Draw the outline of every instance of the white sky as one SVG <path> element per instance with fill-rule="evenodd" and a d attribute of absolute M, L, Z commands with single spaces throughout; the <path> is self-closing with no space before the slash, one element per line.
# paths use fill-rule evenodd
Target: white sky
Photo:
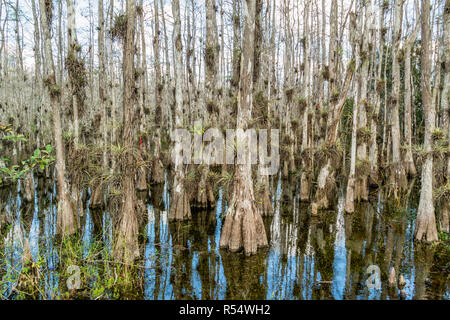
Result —
<path fill-rule="evenodd" d="M 96 28 L 98 15 L 97 0 L 75 0 L 77 36 L 82 48 L 83 53 L 87 54 L 89 42 L 89 33 L 93 31 L 94 51 L 96 53 L 97 32 Z M 34 60 L 33 56 L 34 36 L 34 29 L 31 8 L 31 0 L 19 0 L 21 35 L 23 39 L 23 51 L 24 61 L 27 68 L 33 68 Z M 7 41 L 9 53 L 14 53 L 16 49 L 15 34 L 15 17 L 14 12 L 15 0 L 1 0 L 3 4 L 0 18 L 1 26 L 5 22 L 6 16 L 5 4 L 10 2 L 9 13 L 9 18 L 6 22 L 7 31 L 4 38 L 0 40 Z M 304 0 L 276 0 L 277 6 L 277 17 L 278 31 L 282 32 L 280 9 L 283 3 L 288 3 L 290 9 L 291 25 L 296 33 L 298 22 L 302 30 L 303 22 L 303 6 Z M 144 0 L 145 28 L 148 61 L 152 62 L 152 36 L 153 14 L 153 0 Z M 231 0 L 223 0 L 225 9 L 225 35 L 226 57 L 229 58 L 232 50 L 231 27 Z M 204 28 L 204 0 L 196 0 L 196 22 L 197 26 L 196 39 L 197 50 L 201 48 L 202 31 L 200 27 Z M 169 45 L 171 49 L 172 17 L 171 0 L 163 0 Z M 406 0 L 403 33 L 410 32 L 411 28 L 407 28 L 406 21 L 412 22 L 415 18 L 414 5 L 414 0 Z M 325 0 L 325 7 L 322 9 L 322 0 L 312 0 L 313 10 L 325 10 L 328 20 L 331 0 Z M 58 0 L 54 4 L 53 36 L 54 48 L 54 53 L 56 56 L 56 28 L 58 24 Z M 186 5 L 190 5 L 190 0 L 180 0 L 182 20 L 182 32 L 185 33 L 186 23 L 184 18 Z M 66 47 L 66 40 L 65 9 L 66 1 L 62 0 L 63 10 L 62 28 L 64 36 L 64 47 Z M 115 13 L 119 13 L 125 1 L 115 0 Z M 352 0 L 338 0 L 339 6 L 343 4 L 346 12 Z M 109 5 L 109 0 L 103 0 L 106 12 Z M 443 0 L 434 0 L 435 8 L 438 3 L 443 6 Z M 377 6 L 374 10 L 378 14 L 378 0 L 371 0 Z M 217 19 L 220 33 L 220 17 L 218 12 Z M 164 45 L 164 38 L 161 38 L 161 45 Z M 201 55 L 201 51 L 197 51 L 197 57 Z M 300 9 L 296 4 L 300 2 Z M 95 64 L 98 59 L 95 55 Z M 328 37 L 325 44 L 328 45 Z M 282 59 L 282 51 L 279 58 Z M 90 11 L 93 17 L 90 18 Z M 108 17 L 105 11 L 105 18 Z M 388 22 L 391 17 L 388 15 Z M 378 17 L 375 22 L 378 24 Z M 160 26 L 162 32 L 162 22 Z M 278 45 L 283 47 L 282 43 Z"/>

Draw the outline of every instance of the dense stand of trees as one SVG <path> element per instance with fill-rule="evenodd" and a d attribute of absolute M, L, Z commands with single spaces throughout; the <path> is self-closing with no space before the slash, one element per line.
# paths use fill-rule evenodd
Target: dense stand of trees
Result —
<path fill-rule="evenodd" d="M 131 261 L 138 255 L 138 225 L 145 207 L 135 194 L 151 189 L 152 197 L 158 196 L 157 187 L 167 178 L 171 185 L 170 220 L 184 221 L 192 218 L 191 208 L 215 207 L 217 187 L 222 187 L 228 202 L 220 243 L 221 247 L 251 255 L 268 243 L 262 217 L 273 214 L 268 177 L 260 174 L 257 165 L 185 165 L 180 161 L 170 162 L 170 154 L 175 146 L 171 140 L 172 129 L 183 128 L 196 132 L 209 128 L 280 129 L 280 177 L 291 182 L 302 201 L 310 203 L 310 213 L 315 216 L 320 210 L 335 207 L 338 187 L 345 191 L 345 212 L 352 214 L 358 202 L 371 201 L 371 190 L 382 189 L 394 203 L 400 201 L 407 191 L 408 180 L 418 177 L 421 189 L 415 232 L 416 240 L 438 241 L 438 231 L 449 232 L 450 188 L 449 114 L 450 82 L 450 0 L 204 0 L 150 0 L 66 0 L 0 0 L 0 122 L 25 135 L 29 141 L 4 145 L 1 152 L 18 162 L 36 148 L 49 144 L 55 147 L 55 178 L 58 188 L 58 231 L 63 237 L 78 231 L 78 217 L 84 213 L 79 191 L 90 188 L 92 208 L 111 207 L 116 221 L 115 258 Z M 179 161 L 182 150 L 174 150 Z"/>

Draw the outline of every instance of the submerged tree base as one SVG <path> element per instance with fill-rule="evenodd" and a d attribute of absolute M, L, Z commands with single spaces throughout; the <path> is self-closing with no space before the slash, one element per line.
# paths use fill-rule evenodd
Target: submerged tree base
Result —
<path fill-rule="evenodd" d="M 93 188 L 93 190 L 90 203 L 89 206 L 92 209 L 97 209 L 102 208 L 104 207 L 103 198 L 103 186 L 100 184 L 99 184 Z"/>
<path fill-rule="evenodd" d="M 127 263 L 132 263 L 139 255 L 138 237 L 137 239 L 138 231 L 138 224 L 136 210 L 133 203 L 127 200 L 123 209 L 121 220 L 119 222 L 119 226 L 118 233 L 114 249 L 114 256 L 115 260 L 120 261 Z"/>
<path fill-rule="evenodd" d="M 327 209 L 329 208 L 336 193 L 335 170 L 331 164 L 331 160 L 327 159 L 326 165 L 322 167 L 319 173 L 317 181 L 317 189 L 315 195 L 315 200 L 312 204 L 312 214 L 316 215 L 320 209 Z"/>
<path fill-rule="evenodd" d="M 235 181 L 232 199 L 225 216 L 225 220 L 220 240 L 220 248 L 227 248 L 232 252 L 236 252 L 243 249 L 246 256 L 256 254 L 258 248 L 266 247 L 268 243 L 262 218 L 254 199 L 253 188 L 251 180 L 250 171 L 243 167 L 238 169 L 237 176 Z M 244 177 L 250 177 L 246 180 Z"/>
<path fill-rule="evenodd" d="M 175 182 L 173 197 L 169 214 L 169 221 L 182 221 L 191 219 L 191 211 L 189 201 L 189 197 L 187 193 L 182 184 Z M 174 178 L 177 179 L 177 177 Z"/>
<path fill-rule="evenodd" d="M 58 207 L 57 224 L 56 233 L 63 237 L 71 235 L 77 232 L 78 228 L 78 221 L 74 214 L 75 211 L 72 205 L 69 201 L 65 201 L 59 200 L 58 203 Z"/>
<path fill-rule="evenodd" d="M 272 216 L 274 212 L 270 197 L 270 191 L 268 187 L 269 186 L 264 185 L 257 198 L 257 205 L 261 214 L 263 217 Z"/>
<path fill-rule="evenodd" d="M 213 187 L 208 179 L 209 171 L 209 166 L 204 166 L 201 170 L 201 174 L 200 181 L 197 187 L 194 197 L 193 206 L 200 208 L 214 208 L 216 205 L 216 200 L 214 196 Z"/>
<path fill-rule="evenodd" d="M 160 184 L 164 183 L 164 168 L 161 160 L 159 157 L 155 157 L 152 162 L 151 179 L 151 184 Z"/>

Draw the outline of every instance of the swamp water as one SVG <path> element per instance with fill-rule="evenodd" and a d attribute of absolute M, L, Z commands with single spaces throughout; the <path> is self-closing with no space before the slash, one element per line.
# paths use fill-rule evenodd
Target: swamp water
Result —
<path fill-rule="evenodd" d="M 3 299 L 306 299 L 450 299 L 450 250 L 448 241 L 432 246 L 413 242 L 414 222 L 418 201 L 418 192 L 414 188 L 401 210 L 388 208 L 381 191 L 372 195 L 370 202 L 359 204 L 354 214 L 349 215 L 344 212 L 344 197 L 340 191 L 335 209 L 321 212 L 318 216 L 311 217 L 307 204 L 300 202 L 295 186 L 280 180 L 272 182 L 273 217 L 264 219 L 269 246 L 250 257 L 244 257 L 242 253 L 232 254 L 218 248 L 224 213 L 228 205 L 221 189 L 217 196 L 217 205 L 214 210 L 192 211 L 192 221 L 169 223 L 170 191 L 167 182 L 157 190 L 151 188 L 152 197 L 144 196 L 146 211 L 139 227 L 140 257 L 132 267 L 115 262 L 111 256 L 113 228 L 113 220 L 108 209 L 97 211 L 89 210 L 89 195 L 85 195 L 84 213 L 80 220 L 80 234 L 75 240 L 61 243 L 55 236 L 57 206 L 55 200 L 56 186 L 39 183 L 35 180 L 35 197 L 33 203 L 24 203 L 21 197 L 20 182 L 13 186 L 0 189 L 0 294 Z M 367 272 L 372 264 L 380 269 L 381 290 L 366 284 L 372 274 Z M 398 278 L 401 274 L 406 282 L 402 291 L 396 286 L 390 287 L 387 280 L 393 266 Z"/>

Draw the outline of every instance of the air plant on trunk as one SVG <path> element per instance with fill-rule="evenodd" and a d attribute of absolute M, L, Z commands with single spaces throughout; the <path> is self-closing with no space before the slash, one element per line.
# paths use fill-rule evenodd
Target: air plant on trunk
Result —
<path fill-rule="evenodd" d="M 256 253 L 258 249 L 267 245 L 267 238 L 266 233 L 261 215 L 255 201 L 251 171 L 249 143 L 239 133 L 237 136 L 238 142 L 245 143 L 246 158 L 247 164 L 236 164 L 235 169 L 233 192 L 226 215 L 220 239 L 220 248 L 227 248 L 233 252 L 243 249 L 246 255 L 251 255 Z M 243 3 L 243 18 L 244 32 L 243 36 L 246 40 L 243 44 L 241 60 L 240 81 L 239 89 L 240 91 L 240 98 L 238 102 L 238 113 L 237 124 L 238 128 L 247 129 L 250 118 L 252 106 L 253 82 L 254 43 L 256 0 L 245 0 Z"/>

